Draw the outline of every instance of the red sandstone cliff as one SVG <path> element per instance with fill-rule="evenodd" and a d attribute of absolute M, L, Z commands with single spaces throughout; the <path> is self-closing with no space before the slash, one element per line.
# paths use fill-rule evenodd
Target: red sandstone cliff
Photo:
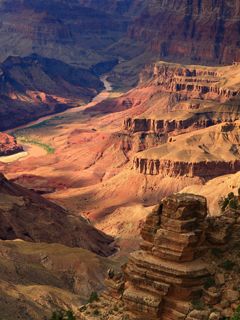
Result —
<path fill-rule="evenodd" d="M 178 1 L 172 0 L 168 1 L 162 0 L 150 0 L 146 2 L 147 9 L 144 10 L 142 14 L 129 29 L 129 35 L 133 41 L 139 40 L 147 43 L 150 50 L 158 54 L 165 59 L 178 60 L 193 61 L 197 63 L 232 63 L 233 60 L 240 60 L 239 35 L 239 23 L 240 9 L 238 0 L 225 1 L 219 0 L 215 1 L 201 0 L 196 0 L 188 1 L 182 0 Z"/>

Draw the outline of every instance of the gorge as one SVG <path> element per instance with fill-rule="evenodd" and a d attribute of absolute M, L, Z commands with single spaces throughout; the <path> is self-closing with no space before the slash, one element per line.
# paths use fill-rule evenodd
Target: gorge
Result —
<path fill-rule="evenodd" d="M 50 2 L 45 0 L 1 0 L 0 5 L 0 270 L 0 320 L 11 320 L 236 320 L 240 313 L 239 279 L 240 147 L 240 59 L 239 43 L 240 6 L 237 0 L 206 1 L 192 0 L 167 1 L 163 0 L 54 0 Z"/>

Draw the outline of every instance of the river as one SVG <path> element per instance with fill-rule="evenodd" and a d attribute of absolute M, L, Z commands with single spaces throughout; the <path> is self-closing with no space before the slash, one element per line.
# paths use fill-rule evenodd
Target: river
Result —
<path fill-rule="evenodd" d="M 95 105 L 105 100 L 109 97 L 111 90 L 112 92 L 112 87 L 111 83 L 107 80 L 108 75 L 104 75 L 100 78 L 103 83 L 104 83 L 104 87 L 105 89 L 101 92 L 95 97 L 94 97 L 92 101 L 87 104 L 83 106 L 68 109 L 63 112 L 50 115 L 42 117 L 37 120 L 33 121 L 21 126 L 19 126 L 13 129 L 5 131 L 7 133 L 13 132 L 16 130 L 28 128 L 32 126 L 40 123 L 44 121 L 49 120 L 55 117 L 60 115 L 64 115 L 80 111 Z M 22 152 L 9 156 L 0 157 L 0 162 L 7 163 L 13 162 L 24 159 L 29 156 L 33 154 L 37 155 L 42 155 L 43 151 L 44 151 L 41 147 L 22 143 L 22 144 L 24 148 L 24 152 Z"/>
<path fill-rule="evenodd" d="M 49 120 L 57 116 L 77 112 L 90 107 L 105 100 L 109 97 L 111 90 L 112 92 L 112 87 L 111 83 L 107 80 L 108 76 L 106 74 L 100 77 L 100 78 L 104 85 L 104 90 L 100 92 L 97 96 L 94 97 L 92 101 L 87 104 L 83 106 L 71 108 L 59 113 L 56 113 L 42 117 L 37 120 L 32 121 L 28 123 L 14 128 L 15 129 L 10 129 L 3 132 L 9 133 L 13 132 L 16 130 L 28 128 L 32 126 L 40 123 L 44 121 Z"/>

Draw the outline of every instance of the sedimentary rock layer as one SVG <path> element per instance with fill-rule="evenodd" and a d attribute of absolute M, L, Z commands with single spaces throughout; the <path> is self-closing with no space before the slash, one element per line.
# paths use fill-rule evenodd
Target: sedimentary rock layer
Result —
<path fill-rule="evenodd" d="M 203 225 L 207 212 L 206 202 L 204 198 L 192 195 L 181 194 L 183 195 L 175 195 L 163 200 L 160 204 L 147 219 L 146 223 L 142 230 L 142 236 L 144 241 L 141 246 L 142 249 L 130 255 L 129 261 L 124 271 L 126 279 L 125 288 L 123 295 L 123 299 L 131 316 L 139 320 L 148 318 L 155 319 L 181 319 L 187 316 L 190 309 L 189 301 L 197 297 L 206 278 L 209 274 L 206 265 L 201 259 L 204 249 L 203 245 L 205 238 Z"/>
<path fill-rule="evenodd" d="M 148 43 L 149 49 L 167 59 L 194 61 L 197 63 L 203 62 L 232 63 L 233 60 L 240 60 L 240 51 L 238 42 L 239 36 L 239 17 L 240 9 L 238 0 L 222 1 L 218 0 L 216 1 L 198 0 L 188 1 L 182 0 L 178 1 L 172 0 L 168 1 L 162 0 L 147 0 L 147 7 L 142 14 L 129 29 L 129 37 L 134 40 L 139 40 Z"/>
<path fill-rule="evenodd" d="M 238 172 L 240 169 L 240 160 L 230 161 L 202 161 L 193 163 L 191 162 L 180 161 L 176 161 L 165 159 L 159 159 L 155 160 L 151 159 L 146 159 L 135 157 L 133 161 L 133 168 L 140 173 L 148 175 L 158 175 L 174 177 L 181 176 L 196 177 L 200 177 L 208 179 L 227 174 L 232 174 Z"/>

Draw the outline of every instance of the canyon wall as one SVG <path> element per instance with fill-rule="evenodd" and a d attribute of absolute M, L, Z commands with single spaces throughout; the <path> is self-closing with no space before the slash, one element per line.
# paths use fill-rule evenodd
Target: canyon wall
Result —
<path fill-rule="evenodd" d="M 158 160 L 150 159 L 146 159 L 140 158 L 136 156 L 133 161 L 133 169 L 138 171 L 140 173 L 147 175 L 155 175 L 175 177 L 181 176 L 194 177 L 198 177 L 207 179 L 211 179 L 222 175 L 229 174 L 233 174 L 240 171 L 240 160 L 230 161 L 201 161 L 193 163 L 190 161 L 175 161 L 168 159 L 156 159 Z"/>
<path fill-rule="evenodd" d="M 240 8 L 238 0 L 225 1 L 219 0 L 214 1 L 200 0 L 193 0 L 189 1 L 183 0 L 178 1 L 172 0 L 168 1 L 162 0 L 151 0 L 147 2 L 147 8 L 129 29 L 129 37 L 134 41 L 143 41 L 148 44 L 149 50 L 158 54 L 164 59 L 170 59 L 174 61 L 184 60 L 188 62 L 194 62 L 199 64 L 210 63 L 232 63 L 232 61 L 240 61 L 240 54 L 239 37 L 240 33 L 239 26 Z"/>

